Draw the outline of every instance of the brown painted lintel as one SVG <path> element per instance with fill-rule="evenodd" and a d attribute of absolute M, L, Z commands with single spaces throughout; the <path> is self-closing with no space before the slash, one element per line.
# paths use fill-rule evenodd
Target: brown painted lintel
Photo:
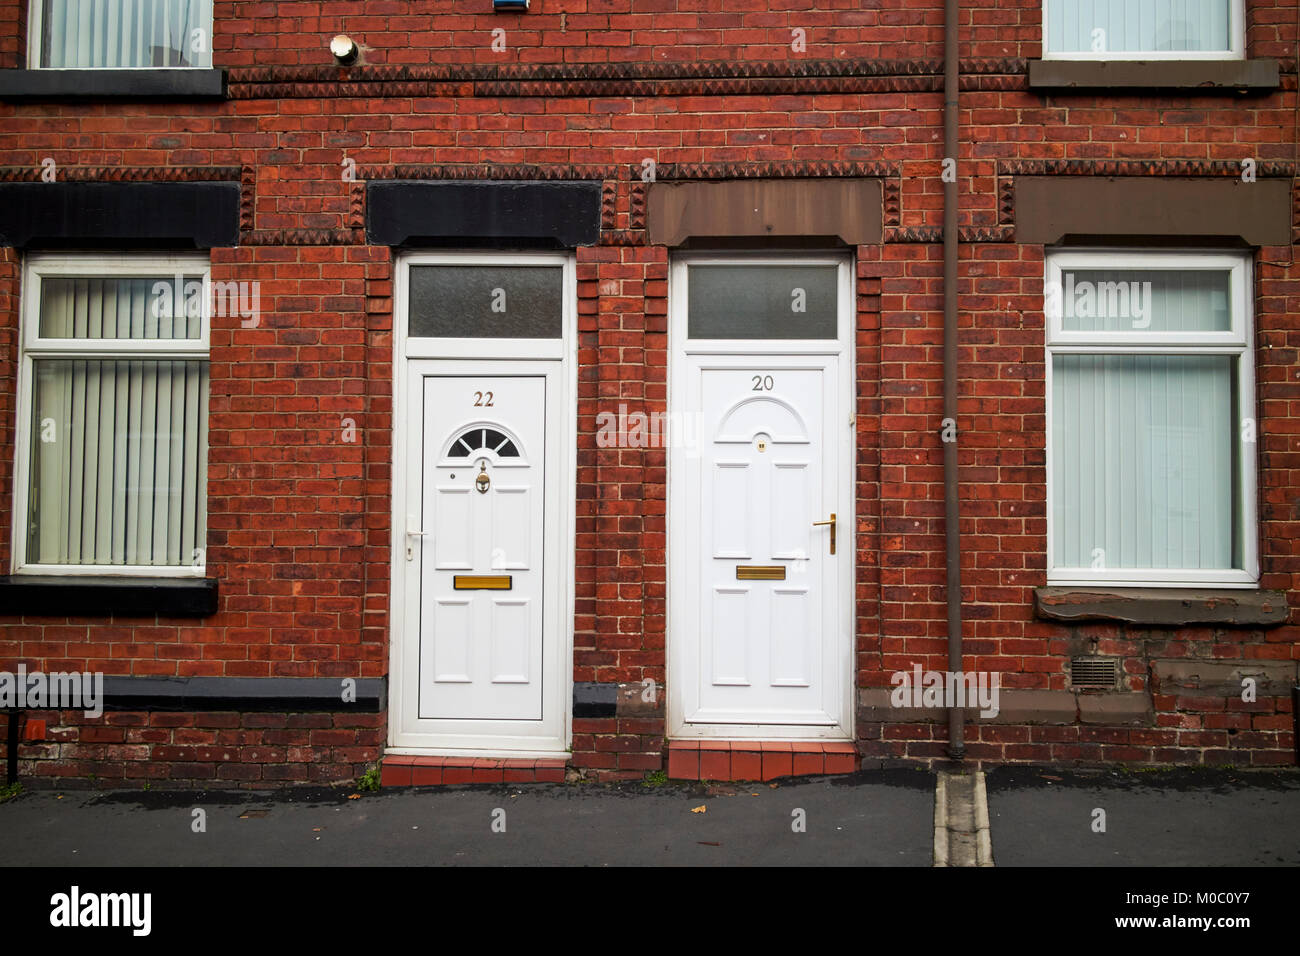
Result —
<path fill-rule="evenodd" d="M 1247 183 L 1238 178 L 1046 176 L 1019 176 L 1014 178 L 1016 238 L 1021 242 L 1051 245 L 1073 237 L 1167 237 L 1190 240 L 1199 237 L 1237 238 L 1254 247 L 1291 244 L 1291 179 L 1262 179 Z"/>
<path fill-rule="evenodd" d="M 1267 92 L 1280 89 L 1280 73 L 1278 60 L 1270 58 L 1211 61 L 1204 60 L 1106 61 L 1036 60 L 1029 63 L 1029 85 L 1031 89 L 1047 91 L 1102 90 L 1109 92 L 1125 90 L 1148 91 L 1155 89 L 1232 93 Z"/>
<path fill-rule="evenodd" d="M 849 246 L 880 243 L 883 232 L 882 192 L 879 180 L 870 178 L 830 178 L 822 179 L 767 179 L 652 183 L 647 192 L 647 228 L 651 245 L 679 246 L 698 239 L 811 238 L 834 240 Z"/>
<path fill-rule="evenodd" d="M 1289 611 L 1285 593 L 1280 591 L 1262 590 L 1199 588 L 1194 589 L 1043 587 L 1035 590 L 1035 613 L 1041 618 L 1066 622 L 1113 621 L 1137 625 L 1168 627 L 1195 625 L 1211 625 L 1235 627 L 1273 627 L 1287 622 Z"/>

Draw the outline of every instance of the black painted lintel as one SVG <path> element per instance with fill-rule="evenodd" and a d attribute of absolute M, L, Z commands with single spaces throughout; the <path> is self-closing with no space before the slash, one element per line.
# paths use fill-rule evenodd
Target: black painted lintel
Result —
<path fill-rule="evenodd" d="M 220 584 L 216 578 L 152 578 L 100 576 L 29 575 L 20 574 L 0 577 L 0 616 L 54 616 L 63 618 L 204 617 L 216 614 Z"/>
<path fill-rule="evenodd" d="M 224 711 L 273 713 L 329 712 L 379 713 L 387 707 L 386 678 L 329 678 L 147 677 L 106 676 L 104 682 L 104 707 L 109 711 L 173 711 L 219 712 Z"/>
<path fill-rule="evenodd" d="M 42 100 L 137 99 L 222 99 L 226 94 L 224 69 L 20 69 L 0 70 L 0 101 Z"/>

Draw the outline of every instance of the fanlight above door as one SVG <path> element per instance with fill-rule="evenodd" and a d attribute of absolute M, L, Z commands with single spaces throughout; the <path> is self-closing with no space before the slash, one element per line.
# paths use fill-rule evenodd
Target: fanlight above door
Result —
<path fill-rule="evenodd" d="M 446 448 L 444 458 L 449 464 L 458 461 L 471 460 L 486 454 L 496 459 L 499 463 L 524 464 L 519 440 L 499 426 L 480 423 L 458 430 Z"/>

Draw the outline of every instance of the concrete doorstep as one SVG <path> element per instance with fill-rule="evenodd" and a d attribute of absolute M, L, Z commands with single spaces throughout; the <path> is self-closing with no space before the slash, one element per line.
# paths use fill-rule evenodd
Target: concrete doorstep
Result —
<path fill-rule="evenodd" d="M 987 798 L 983 773 L 958 774 L 941 771 L 937 775 L 935 804 L 934 867 L 958 867 L 993 866 Z"/>

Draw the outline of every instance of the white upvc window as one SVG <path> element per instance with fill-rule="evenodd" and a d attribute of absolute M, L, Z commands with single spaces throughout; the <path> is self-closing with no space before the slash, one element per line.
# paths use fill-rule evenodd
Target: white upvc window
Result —
<path fill-rule="evenodd" d="M 1083 60 L 1223 60 L 1244 58 L 1244 0 L 1043 0 L 1043 58 Z"/>
<path fill-rule="evenodd" d="M 1045 274 L 1048 516 L 1048 584 L 1058 585 L 1118 584 L 1140 586 L 1258 585 L 1251 262 L 1244 254 L 1061 251 L 1048 254 Z"/>
<path fill-rule="evenodd" d="M 210 282 L 208 261 L 203 256 L 43 255 L 28 257 L 23 275 L 13 550 L 14 573 L 171 576 L 202 575 L 205 569 L 209 366 Z"/>
<path fill-rule="evenodd" d="M 212 60 L 213 0 L 30 0 L 28 23 L 28 66 L 33 69 L 128 69 L 211 68 Z"/>

